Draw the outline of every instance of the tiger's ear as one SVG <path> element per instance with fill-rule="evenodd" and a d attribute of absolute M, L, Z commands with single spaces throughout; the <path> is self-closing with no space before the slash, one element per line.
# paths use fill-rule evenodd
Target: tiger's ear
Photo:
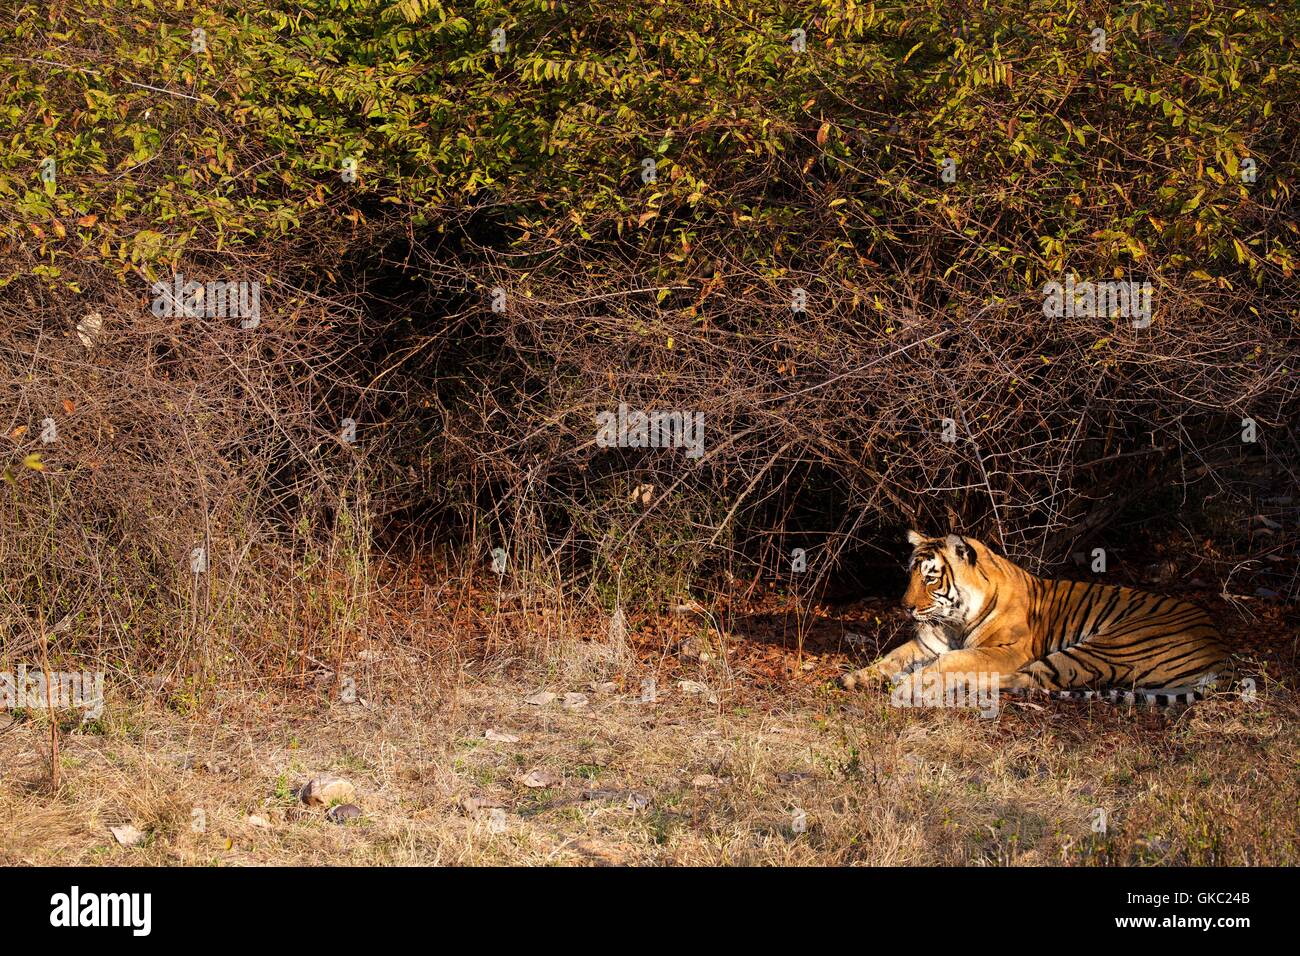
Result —
<path fill-rule="evenodd" d="M 973 567 L 976 562 L 976 554 L 974 549 L 961 535 L 951 534 L 946 539 L 947 546 L 961 559 L 965 561 Z"/>
<path fill-rule="evenodd" d="M 907 535 L 908 542 L 914 547 L 918 546 L 925 540 L 926 540 L 924 536 L 914 530 L 908 530 Z"/>

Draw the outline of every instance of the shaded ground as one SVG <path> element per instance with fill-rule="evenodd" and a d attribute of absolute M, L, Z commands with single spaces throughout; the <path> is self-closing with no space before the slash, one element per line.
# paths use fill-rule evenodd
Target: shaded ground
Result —
<path fill-rule="evenodd" d="M 886 607 L 869 604 L 800 616 L 774 595 L 720 632 L 688 614 L 639 634 L 635 659 L 603 660 L 597 642 L 556 645 L 546 667 L 503 656 L 435 680 L 416 654 L 371 655 L 353 663 L 359 699 L 345 704 L 332 680 L 291 692 L 225 690 L 197 713 L 174 691 L 111 693 L 104 718 L 61 737 L 59 790 L 48 790 L 48 726 L 38 713 L 0 730 L 0 864 L 122 864 L 914 864 L 1294 864 L 1300 861 L 1300 728 L 1286 658 L 1295 641 L 1274 628 L 1270 654 L 1248 664 L 1259 684 L 1254 702 L 1229 693 L 1177 715 L 1003 700 L 1000 716 L 892 708 L 884 692 L 846 696 L 827 683 L 859 650 L 844 634 L 892 635 L 898 623 Z M 297 800 L 295 788 L 321 772 L 345 777 L 355 784 L 361 818 L 339 826 Z M 139 847 L 118 846 L 108 827 L 129 823 L 147 835 Z M 540 707 L 524 700 L 541 689 L 559 695 Z M 654 676 L 657 700 L 643 700 L 643 680 Z M 545 787 L 524 783 L 537 770 Z M 488 730 L 518 741 L 486 740 Z"/>

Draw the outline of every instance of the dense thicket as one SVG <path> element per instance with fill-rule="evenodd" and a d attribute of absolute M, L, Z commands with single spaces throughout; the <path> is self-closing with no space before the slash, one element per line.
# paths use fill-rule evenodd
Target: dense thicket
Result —
<path fill-rule="evenodd" d="M 161 645 L 217 621 L 243 622 L 322 568 L 354 580 L 373 517 L 509 554 L 509 566 L 653 596 L 689 584 L 701 564 L 745 557 L 782 569 L 802 546 L 815 577 L 885 528 L 961 526 L 1032 562 L 1056 563 L 1084 540 L 1123 550 L 1133 517 L 1182 516 L 1189 531 L 1215 537 L 1203 556 L 1291 557 L 1297 449 L 1295 219 L 1300 12 L 1293 3 L 1141 0 L 1126 4 L 1018 0 L 492 2 L 325 0 L 247 6 L 210 0 L 68 0 L 13 9 L 0 46 L 0 374 L 8 383 L 1 543 L 13 618 L 98 614 L 98 633 L 131 643 L 139 615 Z M 703 413 L 704 452 L 598 446 L 596 416 L 619 407 Z M 261 284 L 260 320 L 155 313 L 153 283 L 175 277 Z M 1151 316 L 1044 314 L 1045 285 L 1066 281 L 1151 283 Z M 191 573 L 196 546 L 211 556 L 207 577 Z M 58 423 L 58 441 L 41 440 L 44 419 Z"/>

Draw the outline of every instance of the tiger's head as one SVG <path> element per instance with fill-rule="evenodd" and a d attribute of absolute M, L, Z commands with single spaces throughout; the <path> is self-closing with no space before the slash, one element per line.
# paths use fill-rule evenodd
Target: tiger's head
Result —
<path fill-rule="evenodd" d="M 903 601 L 914 620 L 940 626 L 949 631 L 965 631 L 980 618 L 994 595 L 990 574 L 996 561 L 989 550 L 980 542 L 953 533 L 944 537 L 927 537 L 910 530 L 907 537 L 913 548 L 910 564 L 910 581 Z"/>

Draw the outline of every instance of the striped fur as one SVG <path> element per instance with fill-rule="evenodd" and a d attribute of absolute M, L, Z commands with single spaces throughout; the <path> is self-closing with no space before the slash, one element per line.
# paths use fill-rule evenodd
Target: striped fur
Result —
<path fill-rule="evenodd" d="M 1227 657 L 1226 645 L 1206 612 L 1189 602 L 1113 585 L 1044 579 L 1033 576 L 974 539 L 954 535 L 932 539 L 910 531 L 912 545 L 911 578 L 904 600 L 917 624 L 916 638 L 869 667 L 841 679 L 846 688 L 919 671 L 962 673 L 978 671 L 999 673 L 1001 690 L 1049 692 L 1052 696 L 1165 706 L 1190 703 L 1201 698 Z"/>
<path fill-rule="evenodd" d="M 1123 705 L 1164 709 L 1184 707 L 1206 698 L 1209 685 L 1215 675 L 1210 675 L 1210 679 L 1200 688 L 1185 688 L 1162 690 L 1109 688 L 1098 690 L 1069 690 L 1031 691 L 1010 689 L 1010 693 L 1024 696 L 1040 693 L 1053 699 L 1086 702 L 1096 701 L 1116 705 Z"/>

